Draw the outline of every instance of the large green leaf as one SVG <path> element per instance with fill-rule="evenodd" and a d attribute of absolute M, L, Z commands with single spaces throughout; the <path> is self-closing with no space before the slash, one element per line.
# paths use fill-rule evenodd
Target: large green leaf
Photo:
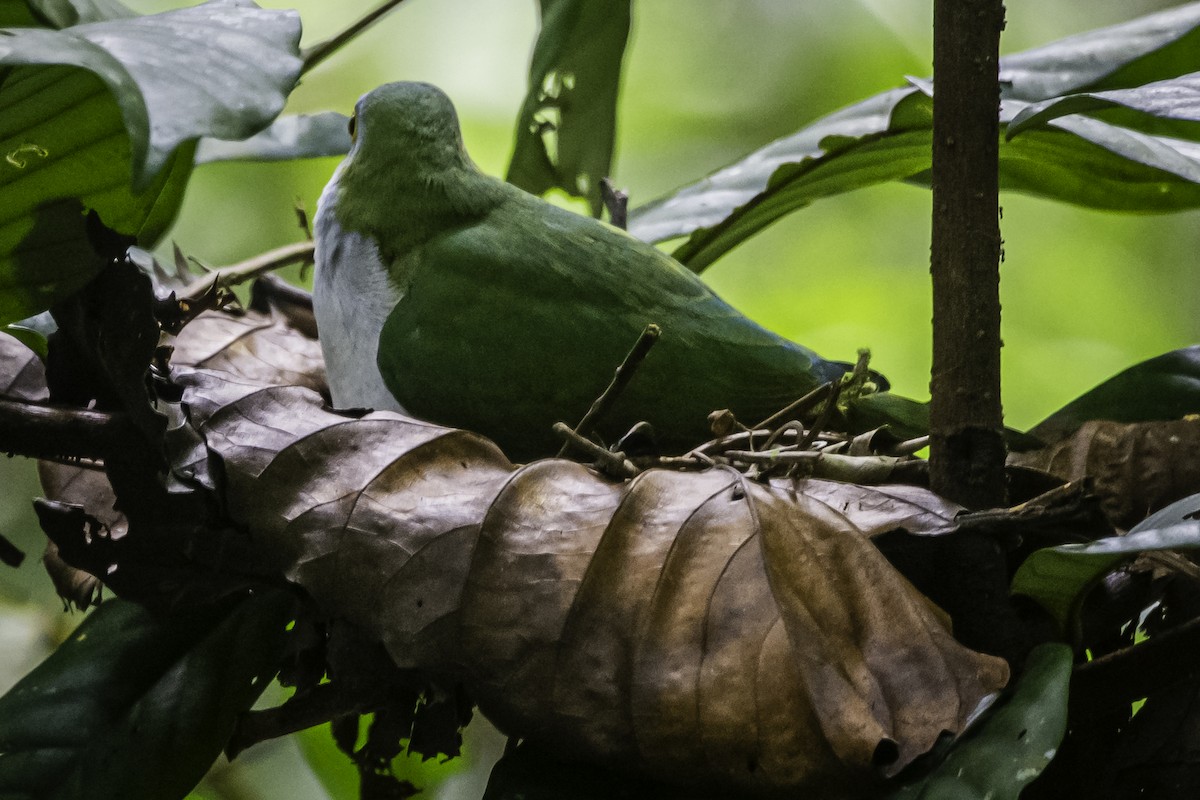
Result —
<path fill-rule="evenodd" d="M 889 800 L 1017 800 L 1022 790 L 1040 774 L 1054 757 L 1066 730 L 1068 689 L 1072 666 L 1071 648 L 1061 644 L 1041 644 L 1031 653 L 1014 693 L 957 742 L 942 763 L 926 778 L 891 795 Z"/>
<path fill-rule="evenodd" d="M 528 91 L 518 118 L 514 151 L 507 178 L 516 185 L 537 195 L 558 187 L 572 195 L 587 198 L 594 214 L 599 216 L 602 206 L 599 181 L 609 175 L 615 137 L 616 109 L 621 63 L 629 32 L 631 0 L 541 0 L 542 28 L 532 56 Z"/>
<path fill-rule="evenodd" d="M 96 255 L 80 212 L 93 209 L 105 225 L 148 246 L 162 235 L 177 210 L 191 165 L 193 142 L 202 135 L 242 139 L 265 127 L 279 113 L 299 73 L 299 23 L 295 13 L 264 10 L 235 0 L 216 0 L 201 6 L 156 15 L 79 25 L 60 31 L 32 28 L 7 29 L 0 38 L 0 187 L 6 201 L 0 208 L 0 323 L 29 316 L 83 284 L 104 261 Z"/>
<path fill-rule="evenodd" d="M 647 204 L 630 214 L 630 232 L 650 242 L 690 236 L 673 254 L 697 272 L 781 216 L 820 198 L 895 179 L 927 184 L 931 153 L 930 82 L 913 80 L 913 86 L 892 90 L 834 113 L 665 198 Z M 1070 116 L 1000 145 L 1001 186 L 1098 208 L 1163 211 L 1200 206 L 1200 146 L 1091 119 Z M 1200 42 L 1200 4 L 1195 4 L 1001 60 L 1006 97 L 1000 119 L 1005 124 L 1049 91 L 1068 91 L 1116 79 L 1123 68 L 1138 62 L 1141 76 L 1168 69 L 1200 70 L 1200 48 L 1176 45 Z"/>
<path fill-rule="evenodd" d="M 1017 571 L 1012 583 L 1012 591 L 1032 598 L 1049 611 L 1064 631 L 1070 630 L 1073 618 L 1088 591 L 1106 574 L 1118 565 L 1139 553 L 1149 551 L 1200 548 L 1200 521 L 1195 518 L 1200 507 L 1200 495 L 1193 495 L 1176 502 L 1148 517 L 1123 536 L 1108 537 L 1084 544 L 1070 544 L 1039 550 L 1030 555 Z"/>
<path fill-rule="evenodd" d="M 249 708 L 274 675 L 282 656 L 293 605 L 290 595 L 275 592 L 248 597 L 230 609 L 157 617 L 133 603 L 112 599 L 93 612 L 58 650 L 0 698 L 0 797 L 4 800 L 171 800 L 184 797 L 222 751 L 240 714 Z"/>
<path fill-rule="evenodd" d="M 1190 414 L 1200 413 L 1200 345 L 1173 351 L 1142 362 L 1119 373 L 1074 400 L 1031 429 L 1029 433 L 1048 443 L 1059 441 L 1071 435 L 1084 423 L 1093 420 L 1106 420 L 1125 423 L 1176 420 Z"/>

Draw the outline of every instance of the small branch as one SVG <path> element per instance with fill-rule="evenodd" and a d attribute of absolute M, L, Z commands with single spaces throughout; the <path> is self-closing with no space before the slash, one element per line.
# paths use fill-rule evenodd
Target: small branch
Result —
<path fill-rule="evenodd" d="M 752 430 L 767 429 L 772 429 L 781 422 L 798 417 L 806 413 L 827 397 L 831 390 L 833 385 L 832 381 L 823 384 L 759 423 L 751 427 Z"/>
<path fill-rule="evenodd" d="M 179 303 L 199 304 L 207 297 L 219 291 L 247 281 L 291 264 L 312 262 L 314 250 L 314 242 L 306 241 L 288 245 L 275 249 L 234 265 L 220 269 L 189 284 L 177 297 Z"/>
<path fill-rule="evenodd" d="M 350 41 L 355 38 L 396 7 L 405 0 L 385 0 L 379 7 L 368 13 L 340 33 L 325 41 L 306 49 L 302 52 L 303 64 L 301 75 L 306 74 Z"/>
<path fill-rule="evenodd" d="M 572 432 L 585 438 L 591 431 L 595 424 L 610 408 L 632 379 L 636 371 L 661 335 L 661 327 L 651 322 L 645 328 L 635 344 L 615 371 L 613 379 L 593 404 Z M 573 440 L 568 439 L 558 453 L 558 457 L 565 457 Z"/>
<path fill-rule="evenodd" d="M 128 448 L 132 442 L 141 440 L 141 434 L 129 418 L 122 414 L 49 406 L 4 398 L 0 398 L 0 451 L 32 458 L 55 460 L 68 459 L 100 459 L 117 448 Z"/>
<path fill-rule="evenodd" d="M 563 451 L 573 446 L 598 462 L 606 473 L 625 479 L 635 477 L 639 472 L 638 468 L 627 459 L 623 453 L 614 453 L 584 437 L 562 422 L 555 422 L 552 427 L 553 432 L 565 440 Z"/>
<path fill-rule="evenodd" d="M 803 450 L 811 446 L 821 431 L 827 429 L 837 408 L 837 404 L 843 387 L 845 383 L 841 380 L 833 382 L 823 408 L 816 420 L 798 444 L 799 449 Z"/>
<path fill-rule="evenodd" d="M 296 695 L 277 707 L 247 712 L 240 718 L 234 733 L 226 747 L 226 755 L 231 760 L 248 747 L 263 741 L 292 734 L 350 714 L 365 713 L 386 703 L 383 697 L 364 697 L 357 693 L 349 691 L 336 682 L 317 685 L 302 695 Z"/>
<path fill-rule="evenodd" d="M 1077 666 L 1073 672 L 1069 696 L 1071 717 L 1080 718 L 1111 713 L 1115 704 L 1132 703 L 1172 684 L 1200 673 L 1200 618 L 1194 618 L 1179 626 L 1151 637 L 1140 643 L 1126 647 Z"/>

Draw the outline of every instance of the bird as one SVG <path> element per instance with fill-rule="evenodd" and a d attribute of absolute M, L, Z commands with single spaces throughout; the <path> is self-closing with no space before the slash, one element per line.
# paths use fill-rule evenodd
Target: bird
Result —
<path fill-rule="evenodd" d="M 599 220 L 556 206 L 480 170 L 466 153 L 455 108 L 445 93 L 428 83 L 395 82 L 362 95 L 350 120 L 351 148 L 322 193 L 315 218 L 314 311 L 335 407 L 389 409 L 439 424 L 471 430 L 491 438 L 513 460 L 526 461 L 553 455 L 561 443 L 552 430 L 554 422 L 577 423 L 613 378 L 614 371 L 650 323 L 662 332 L 594 431 L 608 445 L 639 423 L 648 422 L 661 452 L 685 451 L 712 437 L 708 416 L 717 409 L 729 409 L 739 421 L 757 422 L 824 383 L 839 379 L 849 368 L 763 328 L 718 297 L 697 275 L 657 248 Z"/>

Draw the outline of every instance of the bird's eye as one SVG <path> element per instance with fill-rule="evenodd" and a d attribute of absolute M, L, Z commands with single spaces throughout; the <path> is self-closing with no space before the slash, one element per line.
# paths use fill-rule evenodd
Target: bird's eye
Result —
<path fill-rule="evenodd" d="M 348 123 L 348 129 L 352 142 L 356 141 L 357 119 L 357 114 L 352 114 Z"/>

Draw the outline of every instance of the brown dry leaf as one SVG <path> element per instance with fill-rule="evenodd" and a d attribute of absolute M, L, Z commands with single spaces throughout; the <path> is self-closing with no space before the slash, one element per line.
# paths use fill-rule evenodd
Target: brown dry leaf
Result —
<path fill-rule="evenodd" d="M 40 460 L 38 464 L 39 477 L 45 494 L 48 499 L 72 503 L 81 506 L 108 527 L 114 539 L 125 535 L 128 526 L 123 514 L 115 510 L 116 499 L 103 469 L 68 465 Z M 87 572 L 68 565 L 60 556 L 56 545 L 49 539 L 43 557 L 43 563 L 60 597 L 68 603 L 73 603 L 82 610 L 99 601 L 102 585 L 99 579 Z"/>
<path fill-rule="evenodd" d="M 249 382 L 254 385 L 295 384 L 327 392 L 319 342 L 289 325 L 284 316 L 253 311 L 236 314 L 218 311 L 200 314 L 172 342 L 176 348 L 172 360 L 177 364 L 206 367 L 223 373 L 227 379 Z M 39 473 L 46 498 L 79 505 L 109 527 L 116 539 L 124 534 L 127 524 L 122 514 L 113 510 L 116 499 L 100 465 L 94 468 L 39 461 Z M 44 366 L 34 353 L 9 335 L 0 335 L 0 383 L 0 395 L 29 402 L 46 402 L 48 398 Z M 50 542 L 42 559 L 61 598 L 82 608 L 97 600 L 101 582 L 89 573 L 68 566 L 58 555 L 57 548 Z"/>
<path fill-rule="evenodd" d="M 1169 503 L 1200 491 L 1200 419 L 1188 418 L 1175 421 L 1160 421 L 1129 424 L 1105 421 L 1088 421 L 1068 438 L 1042 449 L 1009 455 L 1009 464 L 1044 470 L 1066 481 L 1090 477 L 1093 481 L 1104 512 L 1116 527 L 1127 529 Z"/>
<path fill-rule="evenodd" d="M 233 379 L 263 386 L 276 385 L 292 385 L 308 387 L 323 394 L 328 394 L 320 345 L 316 340 L 292 326 L 281 316 L 251 310 L 238 314 L 221 311 L 207 311 L 191 321 L 172 343 L 176 349 L 171 360 L 175 364 L 226 372 Z"/>
<path fill-rule="evenodd" d="M 552 459 L 514 468 L 493 444 L 478 436 L 379 411 L 354 420 L 326 410 L 317 394 L 292 387 L 260 388 L 199 371 L 180 376 L 193 420 L 224 464 L 230 512 L 328 612 L 345 618 L 383 640 L 397 664 L 464 678 L 486 714 L 508 733 L 542 742 L 569 758 L 585 758 L 681 784 L 763 793 L 804 790 L 841 797 L 907 765 L 945 732 L 957 733 L 978 703 L 1008 681 L 1003 661 L 967 650 L 952 639 L 945 617 L 897 573 L 863 534 L 902 527 L 944 529 L 955 508 L 916 488 L 850 486 L 812 479 L 783 486 L 764 486 L 728 469 L 696 473 L 651 470 L 626 483 L 612 482 L 573 462 Z"/>

